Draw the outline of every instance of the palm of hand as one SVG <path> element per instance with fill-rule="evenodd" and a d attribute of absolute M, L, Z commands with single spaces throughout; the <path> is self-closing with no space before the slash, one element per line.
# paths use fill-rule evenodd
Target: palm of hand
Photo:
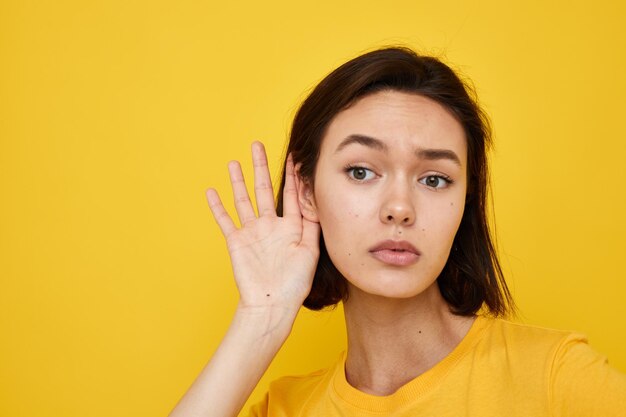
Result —
<path fill-rule="evenodd" d="M 212 189 L 207 190 L 207 197 L 212 212 L 226 239 L 235 278 L 240 295 L 240 303 L 247 307 L 275 306 L 292 307 L 299 307 L 309 293 L 319 254 L 319 224 L 306 220 L 302 215 L 298 203 L 294 169 L 291 157 L 287 162 L 285 187 L 283 191 L 283 217 L 278 217 L 275 212 L 273 195 L 266 156 L 262 144 L 256 142 L 253 146 L 253 156 L 255 175 L 255 192 L 259 216 L 255 214 L 246 189 L 240 166 L 235 162 L 229 163 L 229 170 L 236 208 L 241 225 L 238 229 L 222 205 L 217 193 Z"/>

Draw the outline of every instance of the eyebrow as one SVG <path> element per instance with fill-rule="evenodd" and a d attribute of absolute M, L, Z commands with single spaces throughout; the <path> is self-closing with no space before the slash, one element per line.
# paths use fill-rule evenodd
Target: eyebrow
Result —
<path fill-rule="evenodd" d="M 336 154 L 349 145 L 354 144 L 359 144 L 386 153 L 388 152 L 388 148 L 386 144 L 380 140 L 369 136 L 358 134 L 353 134 L 348 136 L 340 143 L 335 151 Z M 451 150 L 445 149 L 429 149 L 419 148 L 415 150 L 415 154 L 419 159 L 434 160 L 439 160 L 444 159 L 449 160 L 461 167 L 461 162 L 456 153 Z"/>
<path fill-rule="evenodd" d="M 357 143 L 374 149 L 382 151 L 386 153 L 389 150 L 386 144 L 378 139 L 364 135 L 356 134 L 352 134 L 348 136 L 340 143 L 335 151 L 336 154 L 349 145 Z"/>
<path fill-rule="evenodd" d="M 445 149 L 420 149 L 415 152 L 418 158 L 429 160 L 437 160 L 446 159 L 451 161 L 460 167 L 461 163 L 459 157 L 453 151 Z"/>

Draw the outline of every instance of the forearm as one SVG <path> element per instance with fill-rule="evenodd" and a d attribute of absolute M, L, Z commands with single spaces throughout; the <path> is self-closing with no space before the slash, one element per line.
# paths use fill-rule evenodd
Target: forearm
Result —
<path fill-rule="evenodd" d="M 171 413 L 169 417 L 208 417 L 236 416 L 289 334 L 297 313 L 297 309 L 265 308 L 254 309 L 246 308 L 238 308 L 227 333 L 213 356 L 185 395 Z"/>

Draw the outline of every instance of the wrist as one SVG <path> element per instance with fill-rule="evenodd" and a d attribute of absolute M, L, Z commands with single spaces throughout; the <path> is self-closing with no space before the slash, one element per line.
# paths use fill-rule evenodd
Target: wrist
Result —
<path fill-rule="evenodd" d="M 299 308 L 276 306 L 247 306 L 238 304 L 233 320 L 233 324 L 245 329 L 252 334 L 256 342 L 269 342 L 274 341 L 282 344 L 290 333 L 296 318 Z"/>

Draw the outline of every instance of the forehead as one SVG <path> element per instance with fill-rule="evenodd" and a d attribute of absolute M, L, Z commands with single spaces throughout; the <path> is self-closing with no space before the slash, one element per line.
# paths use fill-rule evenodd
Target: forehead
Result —
<path fill-rule="evenodd" d="M 450 149 L 457 153 L 464 165 L 467 157 L 465 133 L 462 126 L 449 110 L 432 99 L 416 94 L 394 91 L 381 91 L 361 98 L 346 109 L 340 112 L 331 120 L 322 144 L 322 153 L 333 153 L 345 137 L 355 134 L 360 134 L 374 137 L 384 142 L 393 151 L 403 152 L 417 148 L 425 148 Z"/>

